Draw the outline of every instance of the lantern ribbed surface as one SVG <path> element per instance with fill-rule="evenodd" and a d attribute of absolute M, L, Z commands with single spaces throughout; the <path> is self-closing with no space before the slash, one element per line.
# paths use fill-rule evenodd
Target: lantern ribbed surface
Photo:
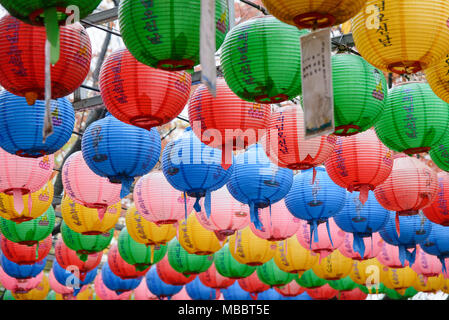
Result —
<path fill-rule="evenodd" d="M 328 280 L 338 280 L 344 278 L 349 275 L 350 271 L 352 270 L 353 264 L 352 259 L 343 256 L 337 249 L 328 256 L 313 266 L 312 269 L 317 276 L 323 279 Z"/>
<path fill-rule="evenodd" d="M 223 276 L 228 278 L 235 279 L 245 279 L 253 274 L 256 270 L 256 266 L 251 266 L 241 263 L 234 258 L 230 250 L 229 243 L 226 243 L 221 249 L 214 254 L 214 265 L 218 273 Z"/>
<path fill-rule="evenodd" d="M 301 287 L 294 279 L 287 284 L 283 286 L 279 287 L 275 287 L 275 290 L 283 296 L 286 297 L 295 297 L 305 292 L 305 288 Z"/>
<path fill-rule="evenodd" d="M 150 292 L 155 295 L 160 299 L 167 297 L 170 297 L 178 293 L 182 290 L 183 286 L 181 285 L 174 285 L 166 283 L 160 278 L 156 269 L 156 268 L 152 267 L 147 273 L 145 277 L 146 284 Z M 191 276 L 192 280 L 197 277 Z"/>
<path fill-rule="evenodd" d="M 107 288 L 102 280 L 101 273 L 99 273 L 96 277 L 94 281 L 95 294 L 97 295 L 97 300 L 129 300 L 133 291 L 130 291 L 119 294 Z M 144 284 L 144 281 L 140 282 Z"/>
<path fill-rule="evenodd" d="M 409 267 L 405 267 L 403 268 L 399 268 L 395 269 L 391 268 L 384 274 L 385 280 L 383 282 L 387 288 L 394 289 L 400 294 L 404 294 L 406 289 L 412 287 L 418 275 Z"/>
<path fill-rule="evenodd" d="M 341 24 L 356 15 L 361 8 L 365 4 L 366 0 L 341 0 L 337 6 L 334 0 L 288 0 L 284 1 L 270 0 L 262 0 L 262 2 L 270 13 L 274 15 L 278 19 L 288 24 L 297 26 L 299 28 L 324 28 Z"/>
<path fill-rule="evenodd" d="M 52 268 L 49 273 L 48 278 L 49 276 L 50 287 L 55 293 L 67 298 L 73 294 L 73 289 L 59 283 L 55 277 L 54 273 Z"/>
<path fill-rule="evenodd" d="M 140 277 L 131 279 L 123 279 L 118 276 L 114 274 L 110 268 L 108 263 L 105 263 L 101 270 L 102 279 L 105 286 L 109 289 L 119 294 L 133 290 L 138 287 L 144 276 Z"/>
<path fill-rule="evenodd" d="M 449 103 L 449 53 L 443 57 L 438 61 L 434 63 L 424 70 L 426 79 L 435 94 L 441 99 L 448 103 Z"/>
<path fill-rule="evenodd" d="M 134 265 L 129 263 L 122 257 L 120 253 L 117 245 L 112 245 L 108 252 L 108 257 L 107 262 L 109 267 L 114 274 L 118 276 L 122 279 L 133 279 L 144 276 L 148 271 L 149 265 L 142 265 L 138 268 Z M 129 253 L 126 257 L 129 258 Z"/>
<path fill-rule="evenodd" d="M 449 14 L 449 3 L 443 0 L 432 0 L 424 2 L 405 2 L 393 0 L 367 0 L 365 5 L 352 20 L 352 31 L 355 43 L 359 53 L 372 65 L 386 72 L 405 73 L 414 73 L 426 68 L 447 54 L 447 43 L 449 39 L 449 28 L 447 22 Z M 417 25 L 415 21 L 421 21 Z"/>
<path fill-rule="evenodd" d="M 44 300 L 45 298 L 48 294 L 50 289 L 48 277 L 44 275 L 41 282 L 38 285 L 38 286 L 27 293 L 21 294 L 23 293 L 12 293 L 13 297 L 17 300 Z"/>
<path fill-rule="evenodd" d="M 129 192 L 131 186 L 134 181 L 134 177 L 144 175 L 150 171 L 157 163 L 159 159 L 161 151 L 161 141 L 157 130 L 153 127 L 150 131 L 127 124 L 120 121 L 111 115 L 107 115 L 105 118 L 96 121 L 89 125 L 83 135 L 81 148 L 84 159 L 91 170 L 97 175 L 108 178 L 111 183 L 122 183 L 121 197 L 125 197 Z"/>
<path fill-rule="evenodd" d="M 320 278 L 316 275 L 312 269 L 308 269 L 310 270 L 305 271 L 302 275 L 295 278 L 295 280 L 298 284 L 307 289 L 312 289 L 320 287 L 326 284 L 327 284 L 327 280 Z"/>
<path fill-rule="evenodd" d="M 189 0 L 157 1 L 146 0 L 142 1 L 126 0 L 120 2 L 118 13 L 121 34 L 124 42 L 129 51 L 141 62 L 152 67 L 173 71 L 178 70 L 191 69 L 200 62 L 200 25 L 201 9 L 200 0 Z M 227 0 L 216 0 L 215 5 L 215 37 L 216 49 L 219 49 L 229 29 Z"/>
<path fill-rule="evenodd" d="M 428 206 L 423 209 L 424 214 L 431 222 L 445 226 L 449 226 L 449 209 L 448 205 L 449 197 L 449 174 L 446 172 L 440 172 L 437 174 L 438 184 L 438 191 L 435 200 Z"/>
<path fill-rule="evenodd" d="M 0 258 L 1 265 L 6 274 L 7 274 L 11 277 L 19 279 L 28 279 L 34 277 L 38 275 L 43 271 L 47 261 L 47 258 L 35 263 L 31 264 L 18 264 L 10 260 L 9 261 L 3 253 Z"/>
<path fill-rule="evenodd" d="M 364 248 L 363 254 L 353 249 L 354 241 L 354 233 L 346 233 L 344 238 L 343 243 L 338 249 L 344 256 L 349 258 L 354 261 L 358 261 L 371 259 L 377 257 L 381 250 L 384 242 L 378 233 L 374 233 L 369 237 L 362 238 L 357 241 L 363 242 Z"/>
<path fill-rule="evenodd" d="M 99 86 L 104 104 L 110 113 L 119 120 L 129 124 L 148 129 L 168 123 L 181 113 L 189 98 L 191 83 L 191 75 L 185 71 L 177 72 L 172 72 L 156 69 L 143 64 L 136 60 L 127 49 L 123 48 L 115 51 L 109 56 L 102 65 L 99 77 Z"/>
<path fill-rule="evenodd" d="M 267 155 L 273 163 L 280 167 L 287 168 L 294 170 L 305 170 L 322 164 L 331 154 L 335 146 L 336 138 L 332 135 L 317 137 L 305 140 L 304 117 L 304 113 L 301 106 L 288 106 L 280 108 L 275 112 L 273 112 L 270 118 L 267 135 L 262 137 L 261 143 Z"/>
<path fill-rule="evenodd" d="M 260 280 L 257 274 L 257 272 L 255 272 L 250 275 L 246 277 L 242 278 L 237 281 L 240 286 L 242 289 L 250 294 L 252 299 L 256 300 L 258 296 L 258 294 L 270 289 L 270 286 L 266 284 L 261 281 Z"/>
<path fill-rule="evenodd" d="M 238 282 L 235 282 L 235 283 L 226 288 L 220 290 L 223 296 L 224 300 L 252 300 L 250 293 L 249 293 L 242 289 Z"/>
<path fill-rule="evenodd" d="M 441 139 L 430 151 L 429 153 L 432 160 L 437 166 L 439 168 L 444 171 L 449 172 L 449 151 L 448 153 L 449 147 L 449 136 L 446 135 L 446 136 Z"/>
<path fill-rule="evenodd" d="M 367 281 L 371 274 L 373 269 L 375 270 L 375 268 L 379 268 L 379 269 L 383 267 L 380 263 L 376 258 L 360 261 L 353 261 L 353 267 L 349 275 L 350 278 L 357 284 L 365 286 L 367 283 Z M 370 281 L 368 281 L 368 283 L 373 283 Z M 375 286 L 375 283 L 371 285 Z"/>
<path fill-rule="evenodd" d="M 285 240 L 278 242 L 274 258 L 276 265 L 283 271 L 296 274 L 301 275 L 306 271 L 310 269 L 314 264 L 318 262 L 319 255 L 303 247 L 299 242 L 296 236 L 293 236 Z"/>
<path fill-rule="evenodd" d="M 411 268 L 419 275 L 423 276 L 424 278 L 433 277 L 440 275 L 442 270 L 442 265 L 438 258 L 434 255 L 429 254 L 424 251 L 418 245 L 415 262 Z"/>
<path fill-rule="evenodd" d="M 45 100 L 45 51 L 46 29 L 41 27 L 33 26 L 27 24 L 8 15 L 0 19 L 0 84 L 7 90 L 16 95 L 27 97 L 28 104 L 33 105 L 36 99 Z M 51 67 L 51 99 L 63 98 L 73 92 L 82 84 L 89 72 L 92 55 L 92 51 L 90 39 L 84 27 L 79 22 L 65 27 L 60 27 L 60 58 L 56 64 Z"/>
<path fill-rule="evenodd" d="M 445 279 L 444 278 L 442 274 L 441 274 L 437 276 L 429 277 L 425 277 L 422 275 L 418 274 L 418 275 L 412 287 L 419 292 L 430 293 L 436 293 L 441 289 L 444 284 Z"/>
<path fill-rule="evenodd" d="M 387 243 L 389 242 L 384 241 L 380 252 L 376 258 L 382 265 L 387 267 L 390 268 L 401 268 L 410 264 L 407 260 L 401 261 L 402 257 L 402 255 L 400 258 L 400 251 L 398 246 Z"/>
<path fill-rule="evenodd" d="M 441 225 L 431 223 L 431 230 L 427 238 L 420 245 L 421 249 L 428 254 L 432 255 L 437 256 L 440 261 L 442 265 L 442 272 L 447 274 L 447 268 L 446 259 L 449 258 L 449 228 Z"/>
<path fill-rule="evenodd" d="M 215 289 L 224 289 L 232 285 L 236 280 L 237 279 L 233 279 L 226 277 L 222 276 L 217 270 L 215 267 L 215 261 L 209 268 L 209 269 L 199 275 L 198 277 L 205 286 Z M 215 259 L 215 254 L 214 257 Z"/>
<path fill-rule="evenodd" d="M 320 287 L 312 289 L 306 289 L 307 294 L 314 300 L 330 300 L 338 295 L 338 291 L 334 289 L 327 283 L 326 284 Z"/>
<path fill-rule="evenodd" d="M 412 154 L 430 151 L 434 147 L 448 134 L 449 105 L 434 94 L 428 84 L 424 83 L 405 83 L 405 84 L 393 87 L 389 92 L 389 96 L 387 104 L 381 117 L 375 125 L 376 132 L 380 140 L 390 149 L 408 154 Z"/>
<path fill-rule="evenodd" d="M 302 92 L 301 79 L 301 63 L 300 36 L 305 35 L 309 31 L 302 31 L 292 26 L 283 23 L 271 16 L 254 18 L 237 25 L 228 33 L 222 47 L 221 60 L 224 78 L 232 91 L 243 100 L 265 104 L 278 103 L 295 98 Z"/>
<path fill-rule="evenodd" d="M 52 123 L 54 132 L 43 142 L 43 122 L 45 111 L 45 101 L 37 100 L 35 104 L 31 106 L 28 105 L 24 97 L 17 96 L 5 90 L 0 94 L 0 147 L 9 153 L 24 157 L 39 157 L 54 153 L 63 147 L 71 138 L 75 122 L 75 113 L 72 105 L 67 98 L 52 100 L 50 105 Z"/>
<path fill-rule="evenodd" d="M 290 282 L 294 279 L 294 275 L 286 272 L 282 270 L 278 267 L 273 258 L 271 260 L 262 265 L 257 268 L 256 272 L 260 280 L 264 283 L 273 287 L 282 287 Z"/>
<path fill-rule="evenodd" d="M 350 291 L 356 288 L 357 288 L 357 284 L 348 276 L 347 277 L 337 280 L 332 280 L 328 281 L 328 284 L 334 289 L 339 291 L 339 293 Z"/>
<path fill-rule="evenodd" d="M 156 264 L 157 274 L 164 283 L 172 285 L 182 286 L 192 281 L 196 278 L 197 274 L 189 275 L 185 275 L 179 272 L 172 268 L 169 262 L 167 253 L 162 260 Z M 154 269 L 154 266 L 150 270 Z"/>
<path fill-rule="evenodd" d="M 193 281 L 185 285 L 185 288 L 188 294 L 192 300 L 216 300 L 218 299 L 220 295 L 220 291 L 209 287 L 205 286 L 197 276 Z"/>
<path fill-rule="evenodd" d="M 45 239 L 31 245 L 22 244 L 13 242 L 9 240 L 4 236 L 2 236 L 0 242 L 2 254 L 9 260 L 15 263 L 20 264 L 25 264 L 29 265 L 34 263 L 39 262 L 46 258 L 50 251 L 52 247 L 52 236 L 48 235 Z"/>
<path fill-rule="evenodd" d="M 346 300 L 350 301 L 361 300 L 366 300 L 367 296 L 367 294 L 362 291 L 358 288 L 355 288 L 355 289 L 348 291 L 340 292 L 338 295 L 338 300 Z"/>
<path fill-rule="evenodd" d="M 168 244 L 167 253 L 169 262 L 172 268 L 176 271 L 181 273 L 185 275 L 198 274 L 207 270 L 212 264 L 214 259 L 214 255 L 202 255 L 190 254 L 184 249 L 176 238 L 173 238 Z"/>
<path fill-rule="evenodd" d="M 351 135 L 365 131 L 370 128 L 378 121 L 381 116 L 386 104 L 388 93 L 388 89 L 386 80 L 382 72 L 371 65 L 362 58 L 356 55 L 348 54 L 337 54 L 332 56 L 333 95 L 334 99 L 335 134 L 343 136 Z"/>
<path fill-rule="evenodd" d="M 42 272 L 38 275 L 29 279 L 25 279 L 25 280 L 14 278 L 5 273 L 1 267 L 0 270 L 0 281 L 2 285 L 6 290 L 10 290 L 15 293 L 26 293 L 33 289 L 37 287 L 41 281 L 44 274 Z"/>
<path fill-rule="evenodd" d="M 146 283 L 146 280 L 142 280 L 142 281 L 138 287 L 133 291 L 134 295 L 134 300 L 158 300 L 158 297 L 154 295 L 154 294 L 150 292 Z"/>

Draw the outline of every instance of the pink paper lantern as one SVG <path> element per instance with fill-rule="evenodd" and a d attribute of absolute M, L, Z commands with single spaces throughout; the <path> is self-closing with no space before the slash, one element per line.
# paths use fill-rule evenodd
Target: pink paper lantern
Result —
<path fill-rule="evenodd" d="M 67 193 L 72 200 L 86 207 L 98 209 L 99 217 L 102 220 L 108 206 L 115 204 L 120 201 L 120 197 L 121 185 L 109 182 L 108 178 L 98 176 L 89 168 L 84 159 L 81 150 L 70 155 L 65 162 L 62 169 L 62 180 L 65 193 Z"/>
<path fill-rule="evenodd" d="M 296 280 L 292 280 L 292 281 L 284 286 L 280 287 L 275 287 L 275 290 L 279 293 L 285 297 L 295 297 L 305 292 L 306 288 L 302 287 L 298 284 Z"/>
<path fill-rule="evenodd" d="M 187 213 L 189 213 L 193 210 L 194 200 L 189 197 L 185 198 L 184 193 L 172 187 L 166 179 L 162 171 L 154 171 L 140 178 L 135 185 L 133 195 L 137 211 L 146 219 L 157 224 L 173 224 L 185 218 L 185 205 L 187 208 Z"/>
<path fill-rule="evenodd" d="M 184 286 L 181 290 L 181 291 L 176 294 L 172 296 L 171 300 L 192 300 L 188 294 Z"/>
<path fill-rule="evenodd" d="M 360 253 L 353 251 L 353 244 L 354 238 L 352 233 L 346 233 L 344 238 L 343 243 L 338 250 L 345 256 L 354 260 L 359 260 L 357 261 L 365 260 L 377 257 L 381 250 L 384 242 L 379 233 L 373 233 L 372 238 L 370 237 L 363 238 L 365 246 L 365 252 L 363 257 L 360 256 Z"/>
<path fill-rule="evenodd" d="M 103 284 L 101 273 L 99 273 L 96 277 L 94 282 L 95 292 L 100 299 L 103 300 L 129 300 L 132 293 L 132 291 L 128 291 L 120 294 L 121 295 L 117 295 L 115 291 L 109 289 Z"/>
<path fill-rule="evenodd" d="M 249 225 L 250 221 L 249 207 L 246 205 L 236 200 L 229 192 L 226 186 L 213 192 L 213 197 L 211 197 L 211 213 L 209 219 L 204 209 L 204 205 L 201 205 L 202 210 L 199 212 L 195 212 L 197 218 L 201 225 L 208 230 L 213 231 L 222 242 L 226 237 L 235 233 L 235 231 L 240 230 Z"/>
<path fill-rule="evenodd" d="M 319 224 L 317 228 L 319 242 L 311 242 L 310 235 L 310 227 L 307 221 L 301 220 L 299 229 L 296 235 L 299 242 L 303 247 L 312 251 L 320 255 L 320 261 L 325 258 L 335 250 L 339 248 L 343 243 L 345 235 L 345 232 L 340 229 L 336 224 L 332 217 L 328 220 L 329 222 L 329 229 L 331 238 L 329 238 L 328 229 L 327 231 L 326 223 Z"/>
<path fill-rule="evenodd" d="M 292 215 L 287 208 L 283 199 L 282 200 L 271 205 L 271 213 L 269 207 L 265 208 L 259 210 L 259 218 L 263 226 L 259 231 L 253 224 L 249 224 L 252 231 L 257 237 L 271 241 L 282 241 L 291 237 L 298 231 L 301 223 L 301 220 Z"/>
<path fill-rule="evenodd" d="M 409 261 L 405 260 L 405 265 L 403 266 L 399 258 L 399 248 L 396 246 L 391 245 L 384 241 L 384 242 L 379 253 L 376 258 L 381 264 L 387 267 L 392 268 L 401 268 L 409 265 Z"/>
<path fill-rule="evenodd" d="M 225 277 L 219 274 L 216 269 L 214 263 L 209 267 L 209 269 L 204 272 L 200 273 L 199 276 L 201 283 L 208 287 L 215 289 L 224 289 L 232 285 L 236 280 Z"/>
<path fill-rule="evenodd" d="M 40 284 L 43 278 L 44 273 L 42 271 L 38 276 L 27 279 L 17 279 L 8 275 L 4 271 L 0 266 L 0 282 L 5 289 L 9 290 L 14 293 L 18 293 L 22 294 L 26 293 L 35 288 Z"/>
<path fill-rule="evenodd" d="M 22 196 L 28 194 L 28 207 L 30 214 L 32 209 L 31 193 L 35 192 L 42 188 L 49 180 L 53 172 L 54 164 L 54 155 L 47 155 L 37 158 L 28 158 L 16 156 L 9 153 L 0 148 L 0 163 L 2 164 L 0 167 L 0 192 L 13 196 L 14 200 L 14 209 L 18 212 L 22 212 L 24 208 L 23 200 Z"/>
<path fill-rule="evenodd" d="M 420 273 L 424 277 L 424 281 L 426 281 L 426 278 L 438 276 L 442 271 L 442 265 L 440 261 L 437 256 L 432 255 L 428 254 L 421 249 L 418 244 L 417 248 L 415 261 L 411 268 L 419 275 Z"/>
<path fill-rule="evenodd" d="M 152 293 L 151 292 L 148 288 L 145 279 L 143 279 L 140 284 L 134 291 L 134 300 L 159 300 L 157 296 Z"/>

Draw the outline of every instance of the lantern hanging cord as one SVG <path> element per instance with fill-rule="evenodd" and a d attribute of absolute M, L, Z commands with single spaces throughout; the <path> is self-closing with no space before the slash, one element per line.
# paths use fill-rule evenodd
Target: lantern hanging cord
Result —
<path fill-rule="evenodd" d="M 252 7 L 257 9 L 266 15 L 269 15 L 268 11 L 263 7 L 252 2 L 247 0 L 240 0 L 240 2 L 244 3 Z"/>
<path fill-rule="evenodd" d="M 81 22 L 92 27 L 94 27 L 100 30 L 110 33 L 119 37 L 121 37 L 121 34 L 117 32 L 110 29 L 108 29 L 104 27 L 94 24 L 84 19 L 81 19 L 80 22 Z"/>

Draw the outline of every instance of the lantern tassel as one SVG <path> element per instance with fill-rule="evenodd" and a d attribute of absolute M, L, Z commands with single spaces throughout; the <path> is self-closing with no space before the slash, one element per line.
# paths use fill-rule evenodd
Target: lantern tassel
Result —
<path fill-rule="evenodd" d="M 398 246 L 399 250 L 399 259 L 403 267 L 405 266 L 406 253 L 407 251 L 405 247 L 406 246 L 400 245 Z"/>
<path fill-rule="evenodd" d="M 364 205 L 368 199 L 369 193 L 369 189 L 370 191 L 369 185 L 362 185 L 360 189 L 359 198 L 360 202 Z"/>
<path fill-rule="evenodd" d="M 310 225 L 309 223 L 310 227 L 310 239 L 309 244 L 310 244 L 309 248 L 311 251 L 312 240 L 312 238 L 314 243 L 315 241 L 315 243 L 319 241 L 317 230 L 317 221 L 315 220 L 314 219 Z"/>
<path fill-rule="evenodd" d="M 80 272 L 80 280 L 83 282 L 85 280 L 87 273 L 85 272 Z"/>
<path fill-rule="evenodd" d="M 97 209 L 98 215 L 100 222 L 102 221 L 105 215 L 107 208 L 107 206 L 103 206 L 105 207 L 99 208 Z"/>
<path fill-rule="evenodd" d="M 250 298 L 251 296 L 252 300 L 257 300 L 258 298 L 258 293 L 250 293 Z"/>
<path fill-rule="evenodd" d="M 446 259 L 440 256 L 438 256 L 438 258 L 442 265 L 442 272 L 445 273 L 447 272 L 445 260 Z"/>
<path fill-rule="evenodd" d="M 183 194 L 184 196 L 184 200 L 185 214 L 185 218 L 187 221 L 187 196 L 185 190 Z"/>
<path fill-rule="evenodd" d="M 365 244 L 362 237 L 358 236 L 357 234 L 353 234 L 353 240 L 354 238 L 353 245 L 353 251 L 359 253 L 362 259 L 363 259 L 365 252 Z"/>
<path fill-rule="evenodd" d="M 251 202 L 250 205 L 250 215 L 251 221 L 254 225 L 257 230 L 261 230 L 263 225 L 262 224 L 259 218 L 259 214 L 258 207 L 257 208 L 254 202 Z"/>
<path fill-rule="evenodd" d="M 315 183 L 317 172 L 315 167 L 313 167 L 313 174 L 311 184 L 313 185 Z"/>
<path fill-rule="evenodd" d="M 396 212 L 395 221 L 396 226 L 396 230 L 398 238 L 400 237 L 400 225 L 399 214 L 400 213 Z"/>
<path fill-rule="evenodd" d="M 196 197 L 196 200 L 194 204 L 194 209 L 197 211 L 195 212 L 199 212 L 201 211 L 201 207 L 200 202 L 201 197 L 197 196 L 199 197 Z M 187 214 L 186 217 L 187 219 Z"/>
<path fill-rule="evenodd" d="M 24 205 L 22 193 L 20 189 L 13 189 L 12 194 L 13 192 L 13 197 L 14 207 L 15 211 L 19 214 L 21 214 L 24 209 Z"/>
<path fill-rule="evenodd" d="M 130 187 L 131 189 L 132 184 L 134 181 L 134 179 L 130 177 L 123 177 L 125 178 L 121 178 L 122 184 L 121 192 L 120 193 L 120 197 L 123 198 L 127 196 L 130 192 Z"/>
<path fill-rule="evenodd" d="M 50 59 L 51 51 L 51 46 L 50 42 L 46 39 L 45 46 L 45 68 L 44 72 L 45 76 L 45 106 L 44 121 L 42 131 L 42 143 L 45 143 L 47 138 L 48 137 L 53 134 L 53 125 L 51 111 L 51 63 Z"/>
<path fill-rule="evenodd" d="M 57 18 L 57 12 L 56 7 L 51 7 L 44 10 L 44 26 L 45 24 L 47 38 L 51 45 L 51 50 L 50 61 L 52 65 L 56 64 L 58 62 L 60 55 L 60 37 L 59 35 L 60 31 Z"/>
<path fill-rule="evenodd" d="M 327 231 L 332 247 L 334 247 L 330 231 L 329 220 L 326 220 L 326 225 Z"/>
<path fill-rule="evenodd" d="M 228 150 L 227 144 L 221 151 L 222 154 L 221 165 L 224 170 L 228 170 L 231 166 L 232 164 L 232 160 L 230 164 L 227 162 L 226 155 L 227 155 L 226 150 Z"/>
<path fill-rule="evenodd" d="M 415 262 L 416 256 L 416 247 L 411 251 L 413 252 L 410 252 L 406 249 L 405 248 L 406 252 L 406 260 L 409 261 L 409 264 L 411 268 Z"/>
<path fill-rule="evenodd" d="M 73 296 L 76 297 L 81 290 L 82 286 L 78 287 L 80 288 L 73 288 L 74 292 L 73 290 Z"/>
<path fill-rule="evenodd" d="M 204 205 L 207 217 L 209 220 L 211 213 L 211 191 L 207 191 L 205 197 Z"/>

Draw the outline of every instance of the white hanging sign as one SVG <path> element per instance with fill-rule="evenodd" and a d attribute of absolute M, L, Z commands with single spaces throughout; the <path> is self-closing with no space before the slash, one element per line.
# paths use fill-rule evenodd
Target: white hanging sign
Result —
<path fill-rule="evenodd" d="M 216 93 L 216 79 L 217 75 L 216 71 L 215 56 L 216 49 L 215 36 L 216 29 L 215 22 L 215 0 L 201 0 L 201 14 L 200 37 L 200 52 L 201 74 L 202 82 L 206 85 L 213 96 L 215 97 Z"/>

